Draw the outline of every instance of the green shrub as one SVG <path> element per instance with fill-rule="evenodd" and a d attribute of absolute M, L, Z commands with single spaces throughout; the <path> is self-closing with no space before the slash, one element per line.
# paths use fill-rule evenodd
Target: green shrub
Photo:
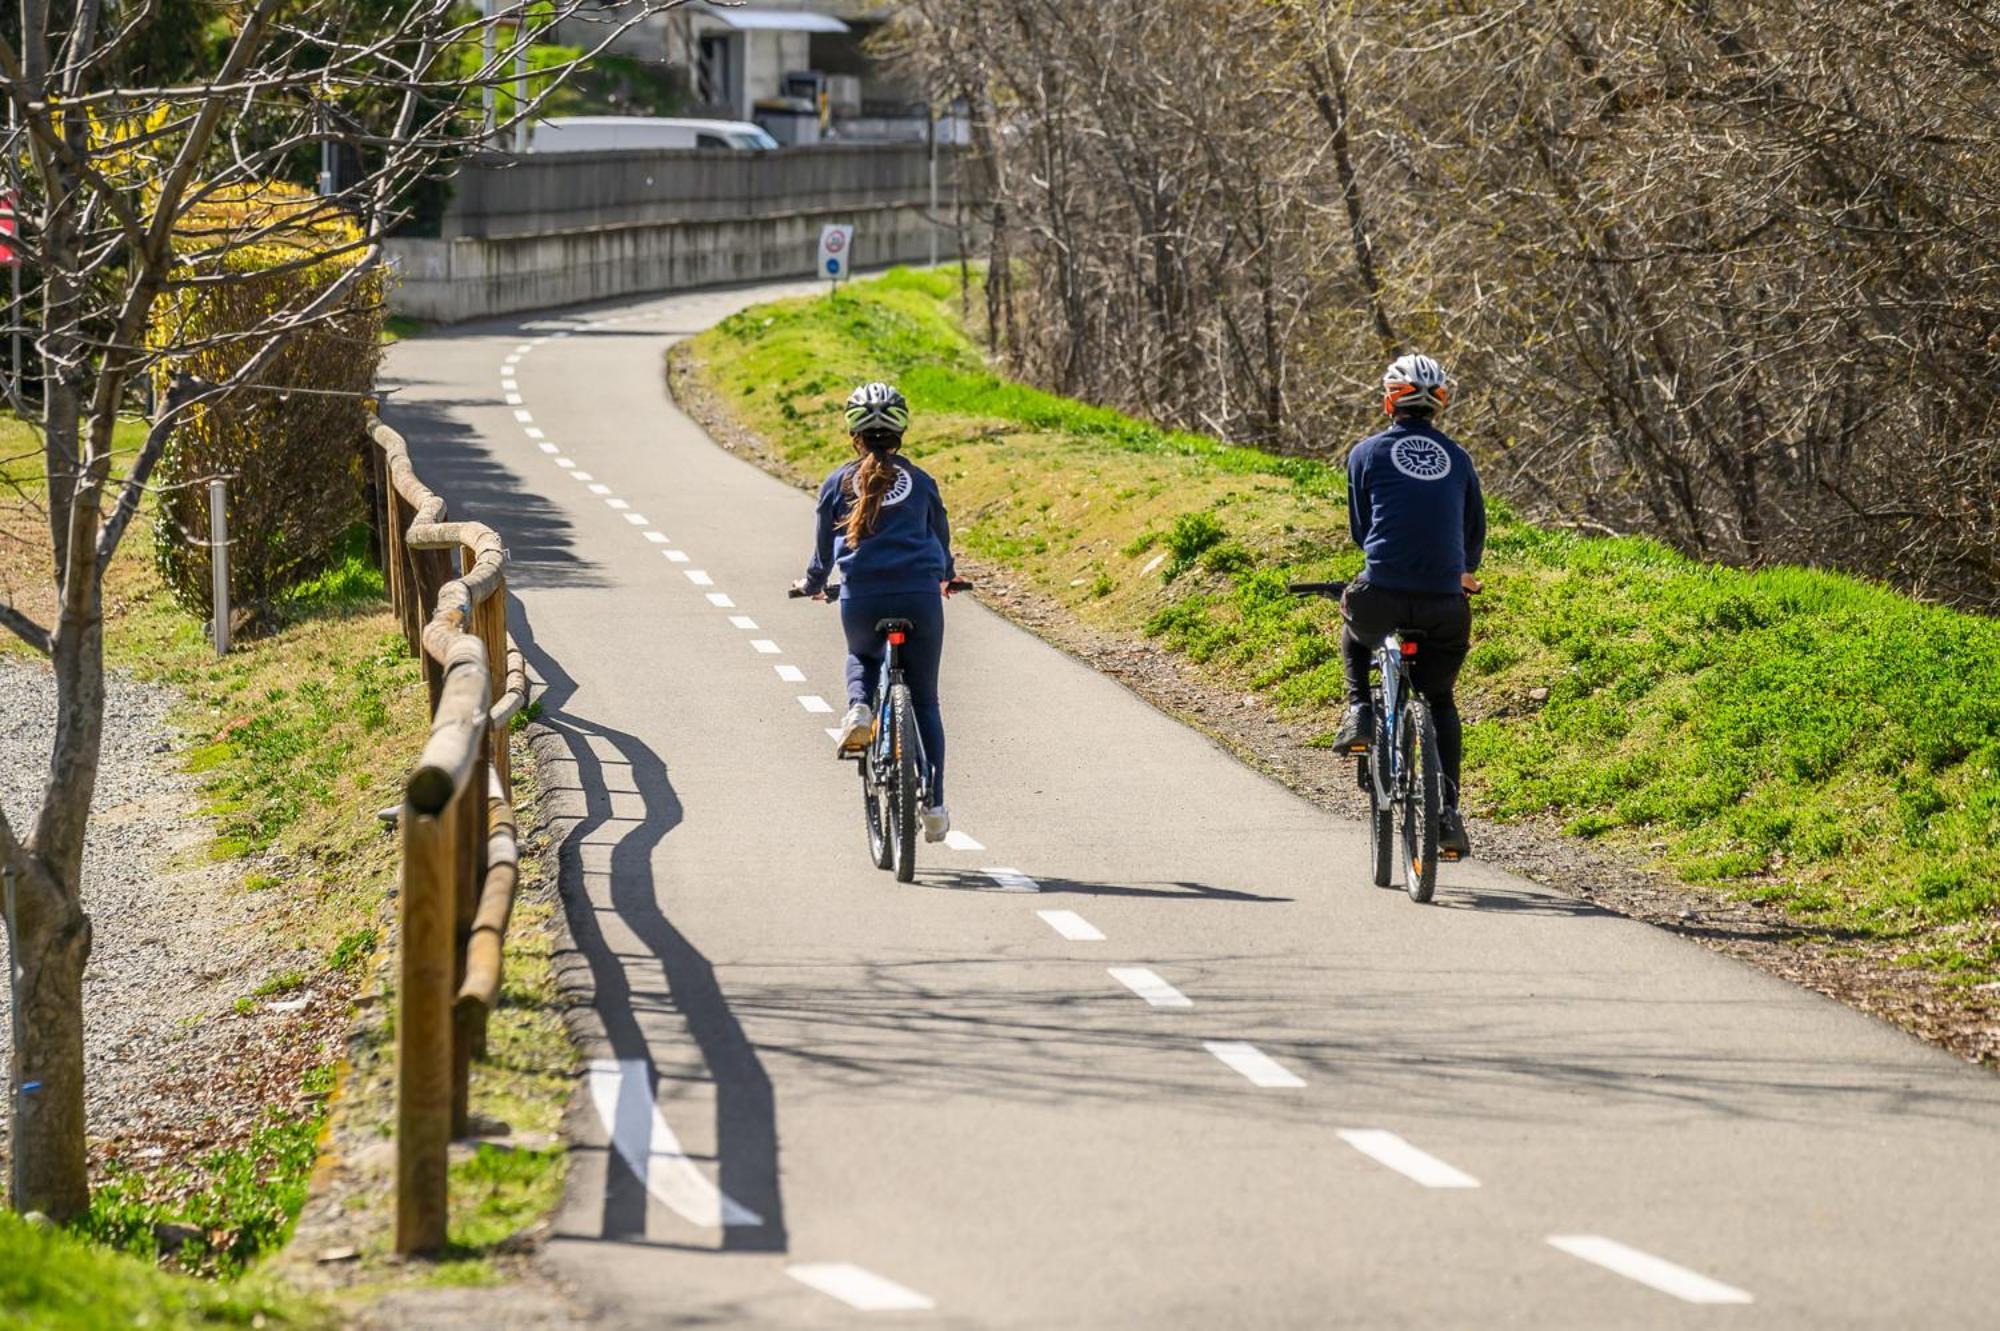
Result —
<path fill-rule="evenodd" d="M 228 484 L 231 602 L 253 623 L 267 623 L 281 594 L 336 563 L 343 534 L 364 516 L 362 472 L 367 397 L 373 390 L 383 321 L 381 276 L 371 273 L 359 280 L 326 318 L 284 334 L 280 349 L 241 392 L 191 410 L 175 430 L 159 465 L 162 496 L 155 532 L 155 558 L 174 597 L 195 614 L 212 612 L 207 480 L 221 476 Z M 182 277 L 230 278 L 210 285 L 178 287 L 159 300 L 149 332 L 150 344 L 168 351 L 156 370 L 156 388 L 163 393 L 176 374 L 215 384 L 227 380 L 264 347 L 262 330 L 305 308 L 360 261 L 354 224 L 317 214 L 315 197 L 287 185 L 268 184 L 223 192 L 182 220 L 175 243 L 183 258 Z"/>

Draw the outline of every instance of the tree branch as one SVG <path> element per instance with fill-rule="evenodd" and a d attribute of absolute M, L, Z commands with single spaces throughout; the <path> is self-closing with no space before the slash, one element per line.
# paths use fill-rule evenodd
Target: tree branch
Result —
<path fill-rule="evenodd" d="M 45 656 L 51 654 L 51 632 L 8 604 L 0 603 L 0 626 L 4 626 L 16 636 Z"/>

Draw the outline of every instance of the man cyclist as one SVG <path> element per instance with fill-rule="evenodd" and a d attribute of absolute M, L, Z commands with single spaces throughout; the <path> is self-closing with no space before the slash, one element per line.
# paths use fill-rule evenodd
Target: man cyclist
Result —
<path fill-rule="evenodd" d="M 830 473 L 819 490 L 814 554 L 795 588 L 807 596 L 821 596 L 835 567 L 841 572 L 840 613 L 848 649 L 845 677 L 849 703 L 836 744 L 838 753 L 858 752 L 868 742 L 874 716 L 871 693 L 881 671 L 884 644 L 874 625 L 885 617 L 909 620 L 911 626 L 901 658 L 926 759 L 932 806 L 921 813 L 927 842 L 943 841 L 951 824 L 944 802 L 945 744 L 938 690 L 944 628 L 942 597 L 949 597 L 955 572 L 947 515 L 936 481 L 899 454 L 911 414 L 901 392 L 886 383 L 871 382 L 853 390 L 845 406 L 845 421 L 856 457 Z"/>
<path fill-rule="evenodd" d="M 1454 697 L 1455 680 L 1469 648 L 1471 619 L 1468 596 L 1482 588 L 1477 577 L 1485 535 L 1485 510 L 1478 476 L 1467 452 L 1433 423 L 1449 396 L 1449 378 L 1439 363 L 1426 355 L 1410 354 L 1397 358 L 1383 375 L 1384 410 L 1393 420 L 1391 427 L 1358 443 L 1348 457 L 1350 531 L 1366 554 L 1363 573 L 1348 585 L 1342 600 L 1344 669 L 1349 706 L 1334 741 L 1336 751 L 1364 752 L 1376 733 L 1368 683 L 1372 652 L 1388 633 L 1420 630 L 1425 636 L 1412 665 L 1413 683 L 1433 714 L 1444 782 L 1439 851 L 1461 857 L 1471 853 L 1459 806 L 1463 730 Z"/>

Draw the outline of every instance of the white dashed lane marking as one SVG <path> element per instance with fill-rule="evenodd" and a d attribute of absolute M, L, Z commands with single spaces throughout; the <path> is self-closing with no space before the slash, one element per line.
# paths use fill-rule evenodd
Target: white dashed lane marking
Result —
<path fill-rule="evenodd" d="M 834 710 L 826 700 L 817 695 L 799 695 L 797 700 L 804 709 L 809 713 L 821 714 L 830 713 Z"/>
<path fill-rule="evenodd" d="M 1754 1301 L 1749 1293 L 1608 1238 L 1592 1235 L 1557 1235 L 1546 1240 L 1559 1250 L 1662 1292 L 1691 1303 L 1708 1304 L 1747 1304 Z"/>
<path fill-rule="evenodd" d="M 541 439 L 545 437 L 544 431 L 539 428 L 531 427 L 524 430 L 524 434 L 531 439 Z"/>
<path fill-rule="evenodd" d="M 547 441 L 542 441 L 538 443 L 538 447 L 544 454 L 554 455 L 560 452 L 558 445 Z"/>
<path fill-rule="evenodd" d="M 1156 1007 L 1193 1007 L 1193 1001 L 1150 969 L 1135 967 L 1113 967 L 1107 972 L 1150 1005 Z"/>
<path fill-rule="evenodd" d="M 1072 941 L 1105 941 L 1105 935 L 1076 912 L 1068 910 L 1037 910 L 1037 915 L 1063 938 Z"/>
<path fill-rule="evenodd" d="M 954 829 L 946 834 L 945 845 L 950 849 L 960 851 L 981 851 L 985 849 L 984 845 L 962 831 Z"/>
<path fill-rule="evenodd" d="M 785 1271 L 790 1277 L 859 1311 L 919 1311 L 935 1308 L 933 1301 L 917 1292 L 850 1263 L 811 1263 L 788 1266 Z"/>
<path fill-rule="evenodd" d="M 776 673 L 781 680 L 788 683 L 799 683 L 805 680 L 805 674 L 800 668 L 787 664 L 780 664 L 774 667 Z"/>
<path fill-rule="evenodd" d="M 504 395 L 504 400 L 507 405 L 514 406 L 519 406 L 523 400 L 521 395 L 517 392 L 506 392 Z"/>
<path fill-rule="evenodd" d="M 753 618 L 743 615 L 733 615 L 729 617 L 731 625 L 740 630 L 753 631 L 759 627 Z M 669 552 L 670 556 L 679 552 Z"/>
<path fill-rule="evenodd" d="M 1426 1187 L 1448 1189 L 1470 1189 L 1479 1187 L 1478 1181 L 1469 1175 L 1415 1147 L 1395 1134 L 1384 1130 L 1356 1129 L 1339 1131 L 1338 1135 L 1353 1148 L 1379 1163 Z"/>
<path fill-rule="evenodd" d="M 522 408 L 515 408 L 514 415 L 517 421 L 524 423 L 531 423 L 533 419 L 532 413 Z"/>
<path fill-rule="evenodd" d="M 689 556 L 683 551 L 676 549 L 670 549 L 663 552 L 664 556 L 671 562 L 680 563 L 689 562 Z"/>
<path fill-rule="evenodd" d="M 698 569 L 690 569 L 683 571 L 690 582 L 697 586 L 713 586 L 713 579 L 706 571 Z"/>
<path fill-rule="evenodd" d="M 766 639 L 754 639 L 750 643 L 754 651 L 760 654 L 781 654 L 781 650 L 774 641 Z"/>
<path fill-rule="evenodd" d="M 1212 1055 L 1260 1088 L 1302 1088 L 1305 1082 L 1248 1042 L 1206 1041 L 1204 1046 Z"/>
<path fill-rule="evenodd" d="M 645 527 L 649 525 L 649 520 L 642 515 L 628 512 L 623 515 L 626 522 L 634 527 Z"/>
<path fill-rule="evenodd" d="M 645 538 L 650 542 L 658 544 L 663 544 L 667 542 L 668 538 L 665 534 L 655 530 L 649 530 L 644 533 Z"/>
<path fill-rule="evenodd" d="M 572 478 L 580 482 L 588 482 L 593 479 L 592 474 L 581 469 L 570 472 Z"/>
<path fill-rule="evenodd" d="M 610 487 L 602 483 L 592 483 L 588 486 L 592 493 L 601 496 L 610 495 Z"/>
<path fill-rule="evenodd" d="M 1034 879 L 1011 867 L 995 866 L 982 869 L 983 873 L 994 881 L 1002 890 L 1028 893 L 1039 892 L 1039 886 Z"/>
<path fill-rule="evenodd" d="M 714 606 L 725 609 L 734 608 L 734 601 L 725 593 L 711 592 L 707 594 L 707 599 Z"/>

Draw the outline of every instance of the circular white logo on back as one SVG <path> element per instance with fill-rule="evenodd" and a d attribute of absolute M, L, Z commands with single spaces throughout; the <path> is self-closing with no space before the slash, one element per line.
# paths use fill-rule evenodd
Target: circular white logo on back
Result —
<path fill-rule="evenodd" d="M 1390 447 L 1391 461 L 1398 471 L 1411 478 L 1423 481 L 1434 481 L 1444 479 L 1452 469 L 1450 455 L 1442 444 L 1425 436 L 1411 434 L 1397 437 Z"/>
<path fill-rule="evenodd" d="M 899 504 L 908 498 L 914 487 L 913 477 L 907 468 L 897 467 L 897 476 L 891 487 L 882 500 L 883 506 L 893 506 Z"/>

